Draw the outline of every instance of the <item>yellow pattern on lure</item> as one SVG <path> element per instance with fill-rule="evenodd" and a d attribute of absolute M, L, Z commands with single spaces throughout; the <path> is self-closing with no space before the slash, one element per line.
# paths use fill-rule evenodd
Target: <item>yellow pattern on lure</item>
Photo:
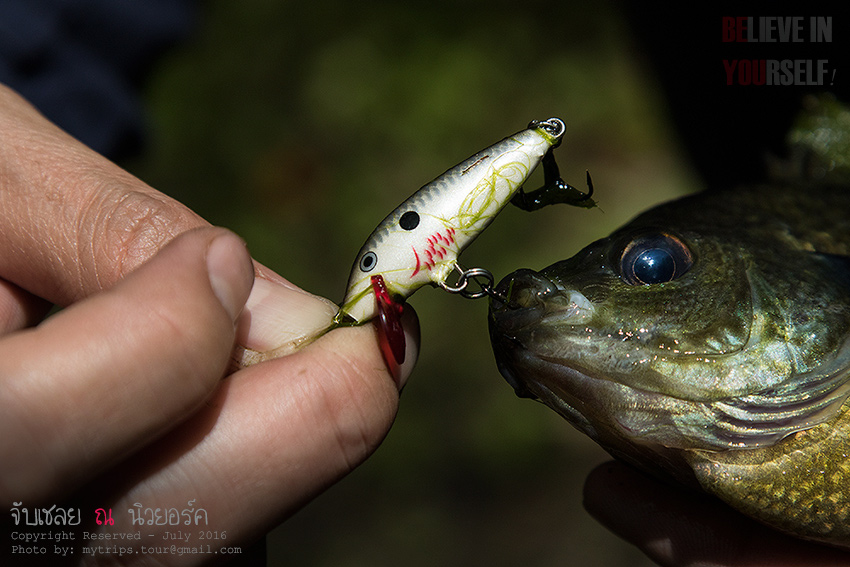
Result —
<path fill-rule="evenodd" d="M 507 204 L 552 147 L 559 145 L 566 127 L 560 119 L 552 118 L 545 121 L 531 123 L 529 128 L 506 138 L 472 156 L 421 188 L 385 218 L 370 235 L 358 254 L 352 269 L 345 297 L 335 321 L 336 325 L 364 323 L 376 316 L 377 304 L 371 277 L 378 275 L 382 277 L 388 293 L 396 300 L 405 299 L 425 284 L 444 286 L 452 271 L 458 270 L 457 257 L 492 221 Z"/>

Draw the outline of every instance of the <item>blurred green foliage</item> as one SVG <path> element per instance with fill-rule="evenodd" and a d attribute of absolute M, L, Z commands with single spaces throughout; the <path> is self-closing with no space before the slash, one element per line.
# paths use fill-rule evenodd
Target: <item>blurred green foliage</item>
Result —
<path fill-rule="evenodd" d="M 817 97 L 809 96 L 803 102 L 805 107 L 799 114 L 792 129 L 788 133 L 786 140 L 796 156 L 803 164 L 804 173 L 816 179 L 826 179 L 833 183 L 850 183 L 850 109 L 831 95 L 826 94 Z M 798 173 L 791 170 L 791 174 Z"/>
<path fill-rule="evenodd" d="M 656 93 L 615 4 L 530 1 L 401 3 L 384 0 L 291 2 L 284 0 L 209 0 L 195 36 L 159 67 L 148 92 L 152 118 L 150 151 L 129 169 L 154 186 L 182 201 L 212 222 L 233 229 L 246 239 L 254 257 L 305 289 L 340 300 L 356 250 L 381 218 L 416 189 L 475 152 L 536 120 L 558 115 L 567 122 L 567 133 L 556 155 L 566 181 L 583 188 L 585 168 L 592 172 L 600 208 L 591 211 L 563 206 L 528 214 L 510 207 L 461 258 L 462 265 L 487 267 L 499 278 L 520 267 L 539 268 L 569 256 L 653 204 L 697 189 L 694 180 L 682 165 Z M 517 398 L 496 371 L 486 331 L 486 301 L 471 302 L 428 288 L 410 299 L 423 325 L 421 359 L 403 395 L 397 423 L 374 458 L 274 532 L 269 541 L 270 564 L 308 566 L 403 565 L 651 565 L 647 559 L 596 524 L 581 507 L 582 479 L 607 455 L 544 406 Z"/>

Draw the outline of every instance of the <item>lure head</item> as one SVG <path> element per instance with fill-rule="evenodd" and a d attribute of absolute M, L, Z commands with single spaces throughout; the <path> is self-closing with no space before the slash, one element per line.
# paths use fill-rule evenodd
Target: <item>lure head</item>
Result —
<path fill-rule="evenodd" d="M 395 299 L 402 301 L 425 284 L 445 281 L 455 264 L 459 251 L 455 235 L 457 231 L 432 211 L 416 210 L 415 203 L 407 201 L 387 217 L 369 237 L 357 256 L 350 275 L 346 294 L 337 317 L 338 323 L 347 316 L 357 323 L 364 322 L 376 315 L 376 301 L 372 285 L 372 276 L 381 275 L 387 292 Z"/>

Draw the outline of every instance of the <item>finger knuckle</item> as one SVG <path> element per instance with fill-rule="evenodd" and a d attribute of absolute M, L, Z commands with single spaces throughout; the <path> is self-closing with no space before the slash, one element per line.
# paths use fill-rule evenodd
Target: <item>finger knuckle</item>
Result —
<path fill-rule="evenodd" d="M 118 186 L 98 193 L 82 208 L 78 223 L 78 249 L 80 254 L 89 258 L 79 264 L 91 267 L 91 273 L 81 275 L 85 280 L 93 279 L 96 286 L 102 289 L 110 286 L 150 258 L 169 241 L 179 234 L 198 225 L 197 218 L 166 196 L 152 192 Z"/>

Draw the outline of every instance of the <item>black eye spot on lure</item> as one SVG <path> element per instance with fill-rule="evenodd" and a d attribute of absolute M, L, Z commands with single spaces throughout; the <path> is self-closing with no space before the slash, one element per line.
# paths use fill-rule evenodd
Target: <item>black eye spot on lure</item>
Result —
<path fill-rule="evenodd" d="M 419 225 L 420 219 L 419 215 L 414 211 L 406 211 L 401 217 L 399 221 L 399 226 L 406 231 L 410 231 L 414 229 Z"/>
<path fill-rule="evenodd" d="M 371 251 L 364 254 L 360 261 L 359 265 L 361 272 L 368 272 L 375 268 L 377 261 L 377 255 Z"/>
<path fill-rule="evenodd" d="M 669 282 L 685 274 L 693 264 L 693 256 L 686 244 L 679 238 L 665 233 L 640 236 L 631 241 L 624 249 L 620 257 L 619 267 L 622 278 L 630 285 L 650 285 Z"/>

